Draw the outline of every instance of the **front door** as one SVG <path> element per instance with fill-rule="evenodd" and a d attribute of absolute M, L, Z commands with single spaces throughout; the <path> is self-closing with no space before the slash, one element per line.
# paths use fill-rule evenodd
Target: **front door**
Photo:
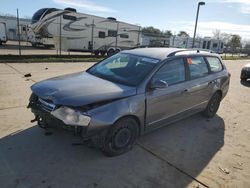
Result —
<path fill-rule="evenodd" d="M 150 89 L 146 94 L 146 122 L 147 128 L 155 127 L 163 125 L 168 121 L 168 118 L 173 116 L 180 112 L 184 109 L 190 107 L 190 102 L 188 98 L 189 97 L 186 86 L 186 80 L 187 78 L 186 73 L 185 62 L 183 58 L 172 60 L 165 63 L 156 73 L 153 77 L 151 82 L 153 83 L 156 81 L 165 81 L 169 86 L 165 88 L 154 89 Z"/>

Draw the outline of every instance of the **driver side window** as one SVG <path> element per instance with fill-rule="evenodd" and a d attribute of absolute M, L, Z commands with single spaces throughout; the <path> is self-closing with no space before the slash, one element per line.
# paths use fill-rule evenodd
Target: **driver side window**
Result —
<path fill-rule="evenodd" d="M 172 85 L 185 81 L 185 63 L 183 59 L 182 58 L 180 59 L 176 59 L 168 62 L 160 68 L 153 78 L 153 81 L 161 80 L 167 82 L 168 85 Z"/>

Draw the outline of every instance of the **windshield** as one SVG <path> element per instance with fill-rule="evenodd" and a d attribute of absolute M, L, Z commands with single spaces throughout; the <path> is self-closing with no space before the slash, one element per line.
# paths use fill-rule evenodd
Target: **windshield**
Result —
<path fill-rule="evenodd" d="M 106 59 L 90 68 L 87 72 L 93 75 L 110 81 L 119 83 L 131 86 L 135 86 L 139 84 L 146 76 L 160 61 L 160 60 L 152 58 L 145 57 L 128 54 L 123 53 L 119 53 L 119 54 L 114 55 L 111 57 Z"/>

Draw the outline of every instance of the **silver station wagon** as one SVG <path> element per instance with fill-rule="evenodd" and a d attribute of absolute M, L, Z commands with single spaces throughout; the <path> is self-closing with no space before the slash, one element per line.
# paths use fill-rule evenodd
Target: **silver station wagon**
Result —
<path fill-rule="evenodd" d="M 227 93 L 229 88 L 230 76 L 219 55 L 205 51 L 170 48 L 141 48 L 124 51 L 107 58 L 89 68 L 88 70 L 68 75 L 57 77 L 39 82 L 35 84 L 31 87 L 32 93 L 28 107 L 30 107 L 35 116 L 33 122 L 37 121 L 38 125 L 44 128 L 55 126 L 64 127 L 74 130 L 78 134 L 98 147 L 108 156 L 115 156 L 126 152 L 130 150 L 138 137 L 150 131 L 196 113 L 201 112 L 206 117 L 210 118 L 215 115 L 219 107 L 221 101 Z"/>

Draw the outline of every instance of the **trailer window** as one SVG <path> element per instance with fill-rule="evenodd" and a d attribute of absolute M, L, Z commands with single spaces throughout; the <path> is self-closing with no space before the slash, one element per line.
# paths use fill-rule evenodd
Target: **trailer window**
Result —
<path fill-rule="evenodd" d="M 63 15 L 63 19 L 75 21 L 78 19 L 74 16 L 66 15 Z"/>
<path fill-rule="evenodd" d="M 99 31 L 98 37 L 101 38 L 105 38 L 105 32 L 101 31 Z"/>
<path fill-rule="evenodd" d="M 108 30 L 108 36 L 111 37 L 116 37 L 117 35 L 117 31 L 115 30 Z"/>
<path fill-rule="evenodd" d="M 217 43 L 213 43 L 213 48 L 217 48 L 218 44 L 217 46 Z"/>
<path fill-rule="evenodd" d="M 126 34 L 120 34 L 120 38 L 128 38 L 130 37 Z"/>

